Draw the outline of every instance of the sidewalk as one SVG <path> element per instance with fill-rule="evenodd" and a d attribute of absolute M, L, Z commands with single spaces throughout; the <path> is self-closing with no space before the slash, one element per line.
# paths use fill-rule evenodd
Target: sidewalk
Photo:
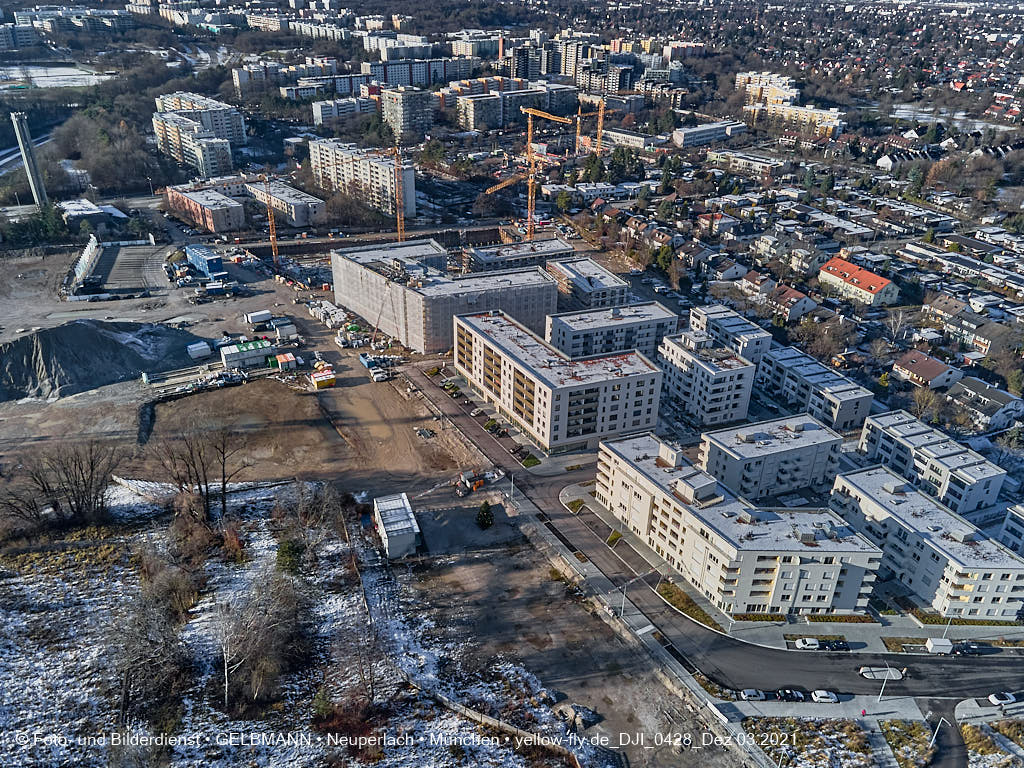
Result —
<path fill-rule="evenodd" d="M 565 504 L 574 499 L 582 500 L 591 511 L 608 526 L 621 533 L 623 541 L 627 543 L 656 569 L 683 590 L 732 636 L 750 642 L 778 648 L 787 648 L 786 635 L 808 636 L 815 635 L 841 635 L 851 645 L 851 652 L 883 653 L 888 651 L 881 638 L 886 637 L 920 638 L 923 646 L 926 639 L 945 637 L 954 641 L 970 639 L 980 642 L 993 642 L 1001 638 L 1024 640 L 1024 626 L 980 626 L 934 625 L 920 626 L 908 616 L 881 616 L 879 623 L 811 622 L 805 616 L 794 616 L 791 621 L 779 622 L 734 621 L 708 601 L 706 597 L 694 589 L 685 577 L 677 573 L 643 541 L 630 531 L 623 528 L 620 522 L 591 495 L 592 485 L 570 484 L 561 491 L 560 498 Z M 1024 654 L 1024 649 L 1006 649 L 1001 651 L 1011 661 Z"/>
<path fill-rule="evenodd" d="M 978 725 L 983 723 L 994 722 L 1009 718 L 1024 718 L 1024 700 L 1001 708 L 993 705 L 986 699 L 966 699 L 957 704 L 955 712 L 956 718 L 959 723 L 966 723 Z M 994 683 L 993 692 L 997 690 L 998 684 Z"/>

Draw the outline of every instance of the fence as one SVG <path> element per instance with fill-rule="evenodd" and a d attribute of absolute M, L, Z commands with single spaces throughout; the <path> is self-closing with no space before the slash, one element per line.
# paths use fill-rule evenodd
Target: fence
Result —
<path fill-rule="evenodd" d="M 74 268 L 74 284 L 79 285 L 90 275 L 95 266 L 99 256 L 102 252 L 102 247 L 95 235 L 90 235 L 89 240 L 79 257 Z"/>

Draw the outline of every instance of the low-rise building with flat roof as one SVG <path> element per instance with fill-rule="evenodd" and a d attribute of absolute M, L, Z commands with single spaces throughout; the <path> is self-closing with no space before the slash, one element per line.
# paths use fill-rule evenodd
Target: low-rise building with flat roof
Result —
<path fill-rule="evenodd" d="M 711 476 L 691 465 L 683 456 L 681 448 L 649 434 L 602 441 L 598 458 L 595 498 L 724 613 L 848 614 L 865 612 L 882 551 L 830 511 L 758 509 L 733 495 Z"/>
<path fill-rule="evenodd" d="M 196 226 L 213 233 L 227 232 L 243 228 L 245 224 L 245 214 L 244 207 L 241 203 L 214 189 L 203 189 L 189 190 L 183 184 L 182 187 L 167 186 L 165 193 L 168 208 L 178 214 L 188 219 Z"/>
<path fill-rule="evenodd" d="M 312 226 L 322 220 L 325 214 L 325 205 L 324 201 L 282 182 L 271 181 L 264 183 L 252 183 L 247 185 L 247 192 L 257 200 L 265 205 L 269 205 L 277 212 L 283 215 L 287 224 L 294 227 Z"/>
<path fill-rule="evenodd" d="M 665 391 L 674 403 L 698 425 L 722 425 L 746 419 L 755 373 L 755 365 L 726 347 L 715 346 L 711 336 L 694 330 L 664 337 L 658 352 L 658 361 L 665 373 Z"/>
<path fill-rule="evenodd" d="M 860 428 L 869 414 L 873 397 L 871 392 L 794 347 L 777 347 L 766 352 L 757 368 L 756 383 L 770 394 L 780 398 L 792 407 L 805 411 L 828 426 L 841 432 Z"/>
<path fill-rule="evenodd" d="M 803 414 L 702 433 L 698 465 L 737 495 L 750 499 L 787 493 L 803 488 L 833 482 L 839 468 L 842 436 L 810 416 Z"/>
<path fill-rule="evenodd" d="M 674 334 L 678 330 L 679 316 L 656 301 L 599 309 L 560 313 L 548 316 L 545 337 L 547 342 L 568 355 L 575 357 L 595 354 L 619 352 L 635 349 L 651 359 L 656 359 L 658 346 L 666 335 Z"/>
<path fill-rule="evenodd" d="M 890 575 L 912 591 L 924 603 L 944 616 L 969 619 L 1014 620 L 1019 614 L 1024 596 L 1024 560 L 996 541 L 987 537 L 971 523 L 916 489 L 889 468 L 877 466 L 837 476 L 829 506 L 883 552 L 880 570 L 883 576 Z"/>
<path fill-rule="evenodd" d="M 422 543 L 421 532 L 412 507 L 406 493 L 374 498 L 373 502 L 375 526 L 382 542 L 386 557 L 393 560 L 415 552 L 416 548 Z"/>
<path fill-rule="evenodd" d="M 547 271 L 556 279 L 559 291 L 572 301 L 583 307 L 590 308 L 610 307 L 625 304 L 628 300 L 630 284 L 590 258 L 573 258 L 547 262 Z"/>
<path fill-rule="evenodd" d="M 360 316 L 410 349 L 427 354 L 443 352 L 453 348 L 453 316 L 478 311 L 502 310 L 535 332 L 542 333 L 547 315 L 557 308 L 557 287 L 553 278 L 539 267 L 491 272 L 485 274 L 453 277 L 446 272 L 447 251 L 433 239 L 421 239 L 389 244 L 365 246 L 331 252 L 336 302 Z"/>
<path fill-rule="evenodd" d="M 650 430 L 657 422 L 662 373 L 655 364 L 637 351 L 573 358 L 554 348 L 519 322 L 499 311 L 456 316 L 454 367 L 481 396 L 547 453 L 596 448 L 600 439 L 619 434 Z"/>
<path fill-rule="evenodd" d="M 995 505 L 1007 472 L 942 432 L 929 426 L 905 411 L 894 411 L 869 417 L 865 422 L 857 449 L 870 460 L 884 464 L 957 513 L 966 515 Z"/>
<path fill-rule="evenodd" d="M 574 252 L 574 247 L 563 239 L 557 237 L 488 246 L 475 246 L 464 248 L 463 270 L 467 272 L 481 272 L 533 266 L 542 266 L 550 260 L 571 256 Z"/>

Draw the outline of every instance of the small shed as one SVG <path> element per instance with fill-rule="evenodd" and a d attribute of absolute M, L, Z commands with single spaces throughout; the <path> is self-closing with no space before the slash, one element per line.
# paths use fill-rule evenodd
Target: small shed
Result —
<path fill-rule="evenodd" d="M 413 552 L 422 541 L 421 533 L 408 497 L 405 493 L 374 498 L 374 519 L 388 559 L 397 559 Z"/>

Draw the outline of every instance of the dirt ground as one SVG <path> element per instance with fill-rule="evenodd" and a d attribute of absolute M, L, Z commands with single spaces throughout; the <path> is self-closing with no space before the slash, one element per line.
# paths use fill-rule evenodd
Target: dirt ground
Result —
<path fill-rule="evenodd" d="M 405 577 L 437 627 L 438 638 L 463 648 L 460 664 L 469 671 L 500 655 L 516 661 L 539 678 L 545 686 L 564 695 L 564 701 L 589 707 L 603 718 L 584 735 L 604 734 L 616 748 L 622 737 L 630 741 L 622 747 L 633 767 L 655 768 L 699 765 L 714 768 L 737 765 L 736 755 L 717 747 L 684 751 L 656 743 L 656 734 L 690 733 L 698 738 L 704 729 L 683 703 L 652 674 L 652 661 L 625 644 L 586 603 L 573 596 L 552 570 L 548 562 L 524 540 L 501 548 L 440 558 Z M 644 745 L 636 743 L 639 733 L 644 734 Z"/>

